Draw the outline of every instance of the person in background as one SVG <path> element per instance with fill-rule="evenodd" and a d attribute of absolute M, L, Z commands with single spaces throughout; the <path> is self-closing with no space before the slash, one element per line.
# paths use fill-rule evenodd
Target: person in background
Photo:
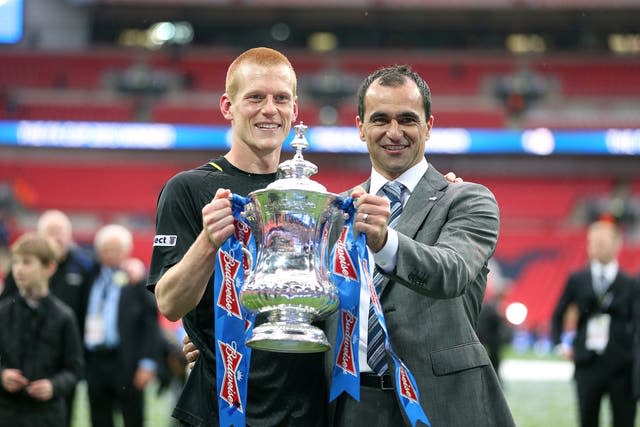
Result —
<path fill-rule="evenodd" d="M 366 143 L 372 164 L 371 179 L 352 191 L 351 196 L 357 199 L 356 231 L 366 234 L 366 242 L 376 264 L 373 280 L 385 318 L 390 342 L 395 353 L 413 373 L 420 391 L 419 402 L 433 426 L 464 427 L 471 425 L 489 427 L 515 425 L 497 377 L 488 356 L 475 331 L 487 281 L 488 261 L 496 248 L 499 226 L 498 206 L 492 193 L 481 185 L 473 183 L 450 184 L 425 158 L 425 146 L 430 137 L 434 119 L 431 113 L 430 89 L 425 81 L 408 66 L 394 66 L 376 70 L 363 81 L 358 93 L 358 114 L 356 122 L 361 140 Z M 344 393 L 337 400 L 334 426 L 384 427 L 402 425 L 404 421 L 400 403 L 397 399 L 393 361 L 376 317 L 370 317 L 370 296 L 368 287 L 363 286 L 360 299 L 359 361 L 360 369 L 360 403 Z M 338 320 L 335 314 L 327 322 L 331 336 Z"/>
<path fill-rule="evenodd" d="M 114 427 L 114 409 L 121 409 L 125 427 L 142 427 L 144 423 L 144 389 L 155 377 L 161 349 L 160 334 L 154 299 L 139 282 L 134 282 L 124 269 L 132 248 L 132 236 L 129 230 L 118 224 L 109 224 L 99 229 L 93 239 L 97 262 L 93 270 L 93 279 L 89 294 L 84 334 L 87 366 L 87 381 L 92 427 Z"/>
<path fill-rule="evenodd" d="M 72 224 L 68 216 L 60 210 L 47 210 L 40 215 L 37 222 L 37 231 L 51 240 L 58 258 L 58 268 L 50 280 L 50 291 L 71 308 L 75 314 L 81 332 L 84 324 L 89 282 L 90 270 L 93 262 L 91 254 L 73 241 Z M 14 279 L 9 274 L 4 294 L 0 294 L 0 298 L 9 295 L 16 290 Z"/>
<path fill-rule="evenodd" d="M 18 292 L 0 301 L 0 426 L 27 427 L 62 427 L 67 425 L 66 397 L 75 386 L 83 370 L 83 352 L 79 332 L 74 315 L 70 308 L 49 292 L 48 283 L 56 268 L 56 254 L 49 240 L 37 233 L 27 233 L 18 238 L 11 248 L 12 272 Z"/>
<path fill-rule="evenodd" d="M 488 263 L 490 270 L 487 279 L 487 285 L 483 302 L 478 320 L 478 324 L 476 329 L 478 337 L 485 347 L 495 371 L 500 379 L 500 366 L 502 358 L 503 346 L 511 340 L 511 332 L 503 315 L 501 305 L 503 293 L 503 279 L 500 274 L 500 270 L 496 261 L 492 259 Z"/>
<path fill-rule="evenodd" d="M 552 339 L 557 352 L 572 360 L 575 366 L 574 376 L 577 395 L 580 425 L 584 427 L 598 427 L 602 397 L 609 395 L 614 427 L 634 427 L 636 411 L 636 400 L 632 391 L 633 340 L 640 330 L 640 310 L 638 306 L 638 284 L 620 269 L 617 259 L 623 243 L 622 234 L 613 220 L 599 220 L 590 225 L 587 232 L 587 251 L 589 263 L 585 268 L 570 275 L 555 307 L 552 317 Z M 573 306 L 578 316 L 576 333 L 571 346 L 562 342 L 565 313 Z"/>
<path fill-rule="evenodd" d="M 39 217 L 37 223 L 37 232 L 51 240 L 57 259 L 57 268 L 49 281 L 49 288 L 50 292 L 71 308 L 75 316 L 78 328 L 83 334 L 87 299 L 90 282 L 90 270 L 93 262 L 92 255 L 73 241 L 72 224 L 68 216 L 60 210 L 46 210 Z M 0 292 L 0 299 L 13 295 L 18 292 L 13 275 L 9 274 L 6 279 L 4 292 Z M 73 413 L 75 390 L 74 386 L 67 397 L 67 426 L 71 425 Z"/>
<path fill-rule="evenodd" d="M 158 384 L 157 393 L 169 392 L 171 396 L 171 401 L 175 401 L 179 395 L 180 391 L 184 385 L 186 378 L 187 369 L 185 357 L 181 351 L 181 347 L 177 338 L 177 329 L 181 329 L 181 323 L 173 324 L 160 315 L 158 315 L 159 326 L 158 331 L 160 334 L 158 338 L 160 345 L 160 357 L 156 372 L 156 377 Z M 147 269 L 144 263 L 141 259 L 134 257 L 128 257 L 122 264 L 122 270 L 128 275 L 130 284 L 138 286 L 145 286 L 148 274 Z M 174 418 L 175 423 L 170 423 L 170 425 L 179 425 Z M 170 323 L 170 327 L 166 325 Z"/>

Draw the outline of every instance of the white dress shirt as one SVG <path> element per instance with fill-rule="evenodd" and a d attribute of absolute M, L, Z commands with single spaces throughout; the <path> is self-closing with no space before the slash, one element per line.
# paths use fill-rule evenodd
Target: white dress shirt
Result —
<path fill-rule="evenodd" d="M 371 369 L 367 363 L 368 323 L 370 300 L 370 295 L 368 287 L 362 287 L 360 293 L 359 320 L 359 343 L 358 348 L 359 366 L 361 372 L 371 372 Z M 386 272 L 390 272 L 394 270 L 397 263 L 398 241 L 397 232 L 389 227 L 388 232 L 387 240 L 384 247 L 376 253 L 369 251 L 369 257 L 374 259 L 376 265 Z M 428 168 L 428 163 L 424 157 L 422 161 L 403 173 L 395 181 L 405 185 L 401 195 L 403 208 Z M 369 193 L 384 197 L 384 193 L 381 188 L 389 181 L 372 168 Z"/>
<path fill-rule="evenodd" d="M 597 261 L 592 261 L 590 264 L 592 278 L 596 295 L 600 295 L 600 291 L 604 292 L 606 288 L 602 290 L 595 289 L 601 277 L 605 277 L 604 278 L 608 287 L 615 279 L 618 273 L 619 267 L 617 259 L 606 264 L 602 264 Z"/>

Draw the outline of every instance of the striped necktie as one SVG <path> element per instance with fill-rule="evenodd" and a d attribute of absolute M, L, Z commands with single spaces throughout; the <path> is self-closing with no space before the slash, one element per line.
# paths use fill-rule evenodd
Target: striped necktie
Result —
<path fill-rule="evenodd" d="M 386 361 L 385 340 L 385 335 L 374 311 L 373 304 L 370 303 L 368 321 L 368 335 L 367 358 L 367 363 L 371 368 L 373 372 L 379 375 L 383 375 L 388 369 L 388 365 Z M 393 228 L 402 212 L 402 201 L 401 196 L 404 186 L 400 183 L 389 181 L 382 188 L 384 193 L 390 201 L 391 214 L 389 218 L 389 227 Z M 381 294 L 381 287 L 384 276 L 376 271 L 373 276 L 373 280 L 378 296 Z"/>
<path fill-rule="evenodd" d="M 601 297 L 605 292 L 608 288 L 609 284 L 603 271 L 602 271 L 599 276 L 596 277 L 593 284 L 594 290 L 597 297 Z"/>

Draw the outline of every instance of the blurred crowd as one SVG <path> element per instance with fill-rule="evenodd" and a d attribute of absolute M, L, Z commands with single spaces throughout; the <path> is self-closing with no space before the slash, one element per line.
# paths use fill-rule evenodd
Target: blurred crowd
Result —
<path fill-rule="evenodd" d="M 186 377 L 186 361 L 181 350 L 182 328 L 180 322 L 169 322 L 158 313 L 153 295 L 145 289 L 148 268 L 142 260 L 131 256 L 133 241 L 131 232 L 124 226 L 117 224 L 104 225 L 96 231 L 92 247 L 83 247 L 74 242 L 71 220 L 63 211 L 49 210 L 40 214 L 35 231 L 23 234 L 10 242 L 8 233 L 0 232 L 0 316 L 3 320 L 0 331 L 4 340 L 0 346 L 0 369 L 3 385 L 0 389 L 0 426 L 19 418 L 26 425 L 71 425 L 76 383 L 86 380 L 92 426 L 111 426 L 119 411 L 127 426 L 144 426 L 144 390 L 154 382 L 159 392 L 179 390 Z M 47 378 L 48 395 L 37 396 L 31 391 L 36 378 Z M 65 422 L 51 424 L 63 411 Z M 71 321 L 58 323 L 54 319 L 65 319 L 66 311 Z M 44 254 L 50 249 L 54 259 L 50 262 Z M 41 342 L 47 350 L 38 351 Z M 50 363 L 46 362 L 44 353 L 49 354 Z"/>

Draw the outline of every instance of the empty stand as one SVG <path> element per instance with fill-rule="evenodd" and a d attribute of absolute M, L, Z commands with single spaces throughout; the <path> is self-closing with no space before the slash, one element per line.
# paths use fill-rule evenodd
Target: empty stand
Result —
<path fill-rule="evenodd" d="M 408 63 L 428 81 L 435 99 L 444 96 L 465 96 L 473 102 L 459 104 L 453 109 L 444 108 L 436 102 L 434 106 L 438 126 L 493 128 L 513 125 L 503 105 L 495 103 L 489 108 L 477 109 L 473 105 L 495 99 L 495 83 L 501 78 L 529 69 L 550 82 L 549 92 L 532 113 L 516 124 L 527 127 L 579 128 L 625 127 L 638 126 L 637 99 L 640 95 L 640 61 L 636 59 L 585 55 L 548 55 L 528 58 L 476 53 L 458 53 L 426 54 L 422 52 L 390 50 L 386 52 L 343 52 L 313 56 L 304 52 L 287 52 L 298 74 L 300 95 L 305 98 L 304 82 L 330 71 L 349 79 L 349 93 L 354 92 L 361 78 L 381 66 L 400 63 Z M 188 95 L 209 91 L 223 93 L 227 66 L 237 53 L 226 50 L 191 50 L 183 52 L 148 52 L 141 56 L 138 51 L 98 49 L 86 52 L 40 52 L 11 50 L 0 52 L 0 89 L 12 91 L 20 88 L 99 89 L 114 89 L 113 76 L 138 63 L 145 63 L 155 71 L 172 73 L 180 83 L 180 91 Z M 219 115 L 208 116 L 205 106 L 198 104 L 179 104 L 160 96 L 150 115 L 152 119 L 164 122 L 218 124 Z M 0 116 L 15 118 L 39 118 L 55 110 L 44 106 L 24 109 L 9 117 L 5 110 Z M 87 112 L 88 120 L 104 115 L 117 121 L 128 113 L 118 108 L 97 107 L 95 113 Z M 338 104 L 337 125 L 353 125 L 353 109 Z M 309 123 L 322 122 L 317 116 L 319 106 L 325 101 L 306 98 L 310 111 L 305 114 Z M 83 116 L 72 106 L 61 108 L 58 118 Z M 600 97 L 625 99 L 629 106 L 622 105 L 616 100 L 597 106 Z M 134 120 L 145 119 L 146 114 L 136 114 Z M 354 104 L 353 96 L 348 96 L 344 101 Z"/>
<path fill-rule="evenodd" d="M 562 59 L 553 57 L 538 60 L 534 62 L 533 67 L 539 73 L 559 80 L 561 92 L 568 97 L 594 95 L 630 97 L 640 97 L 640 62 L 636 59 L 625 59 L 609 57 L 596 57 L 570 58 Z"/>
<path fill-rule="evenodd" d="M 159 192 L 166 180 L 179 171 L 179 166 L 141 164 L 135 165 L 99 164 L 78 164 L 57 162 L 53 164 L 46 162 L 21 162 L 17 163 L 0 161 L 0 180 L 11 182 L 19 182 L 22 187 L 21 191 L 28 195 L 26 202 L 26 208 L 41 210 L 55 207 L 64 210 L 98 212 L 126 212 L 153 216 Z"/>
<path fill-rule="evenodd" d="M 104 73 L 109 70 L 127 68 L 133 61 L 132 53 L 113 50 L 102 50 L 98 52 L 52 52 L 30 51 L 6 51 L 0 53 L 0 86 L 12 88 L 21 87 L 56 88 L 97 88 L 101 86 Z"/>
<path fill-rule="evenodd" d="M 127 122 L 132 121 L 134 117 L 134 104 L 131 102 L 124 101 L 122 102 L 96 103 L 62 103 L 58 102 L 52 103 L 40 102 L 26 103 L 20 104 L 13 118 L 19 118 L 23 120 L 62 120 L 85 121 L 104 121 Z"/>
<path fill-rule="evenodd" d="M 159 102 L 152 106 L 150 113 L 150 121 L 160 123 L 185 124 L 220 125 L 229 125 L 229 122 L 223 118 L 218 105 L 190 105 L 182 103 Z"/>

